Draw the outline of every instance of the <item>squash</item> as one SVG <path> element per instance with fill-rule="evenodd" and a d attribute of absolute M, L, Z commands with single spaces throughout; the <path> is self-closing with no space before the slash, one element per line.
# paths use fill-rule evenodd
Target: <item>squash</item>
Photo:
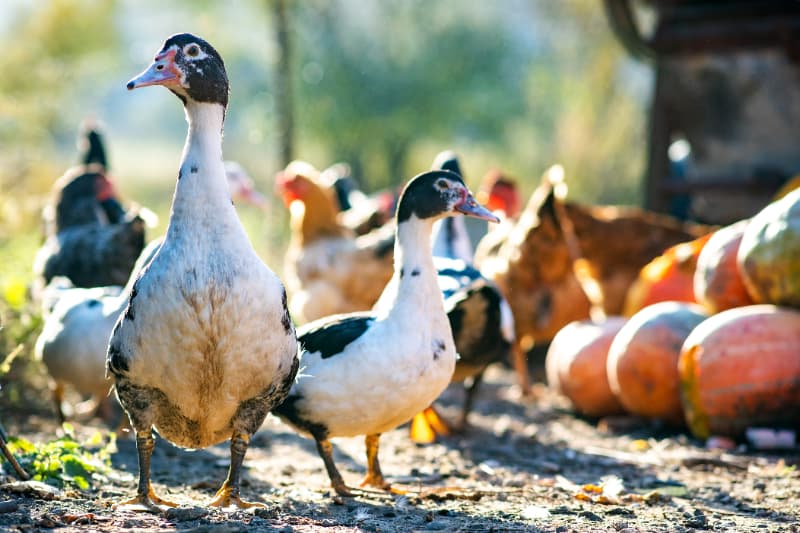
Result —
<path fill-rule="evenodd" d="M 696 303 L 694 291 L 694 276 L 698 255 L 711 235 L 711 232 L 697 239 L 670 247 L 660 256 L 655 258 L 641 269 L 638 277 L 630 287 L 626 296 L 623 315 L 629 316 L 649 305 L 665 301 L 680 301 Z"/>
<path fill-rule="evenodd" d="M 744 284 L 754 302 L 796 307 L 800 307 L 800 189 L 791 192 L 781 199 L 770 204 L 753 217 L 744 232 L 737 258 Z"/>
<path fill-rule="evenodd" d="M 569 323 L 557 332 L 550 344 L 545 361 L 548 383 L 551 389 L 561 393 L 571 400 L 577 411 L 587 416 L 598 417 L 622 413 L 622 407 L 610 390 L 606 376 L 606 359 L 609 346 L 614 337 L 626 321 L 624 317 L 609 317 L 601 322 L 594 322 L 588 319 Z"/>
<path fill-rule="evenodd" d="M 644 308 L 629 319 L 613 340 L 610 347 L 607 362 L 608 381 L 612 391 L 626 410 L 636 415 L 663 420 L 676 425 L 683 425 L 683 413 L 677 364 L 683 342 L 695 327 L 708 317 L 703 308 L 695 304 L 678 302 L 662 302 Z"/>
<path fill-rule="evenodd" d="M 704 439 L 714 435 L 741 437 L 748 427 L 759 426 L 777 427 L 783 425 L 797 425 L 800 420 L 800 311 L 769 305 L 753 305 L 728 310 L 713 316 L 699 325 L 687 338 L 683 345 L 678 366 L 681 382 L 681 394 L 688 426 L 694 435 Z"/>
<path fill-rule="evenodd" d="M 698 256 L 693 285 L 696 300 L 712 313 L 718 312 L 732 308 L 754 304 L 744 284 L 737 260 L 737 256 L 743 234 L 750 220 L 743 220 L 718 230 L 710 237 Z"/>

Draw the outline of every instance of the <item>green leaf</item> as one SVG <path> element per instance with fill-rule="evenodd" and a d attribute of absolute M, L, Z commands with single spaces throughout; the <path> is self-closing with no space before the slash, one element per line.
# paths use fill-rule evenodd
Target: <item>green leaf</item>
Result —
<path fill-rule="evenodd" d="M 72 481 L 79 489 L 84 490 L 88 490 L 90 487 L 90 485 L 86 478 L 82 476 L 73 476 Z"/>
<path fill-rule="evenodd" d="M 9 447 L 12 452 L 17 453 L 28 454 L 32 453 L 36 450 L 36 446 L 31 442 L 23 438 L 13 437 L 9 440 Z"/>
<path fill-rule="evenodd" d="M 94 468 L 90 470 L 81 458 L 71 454 L 66 454 L 61 456 L 61 460 L 63 467 L 63 472 L 70 476 L 83 476 L 89 474 Z"/>

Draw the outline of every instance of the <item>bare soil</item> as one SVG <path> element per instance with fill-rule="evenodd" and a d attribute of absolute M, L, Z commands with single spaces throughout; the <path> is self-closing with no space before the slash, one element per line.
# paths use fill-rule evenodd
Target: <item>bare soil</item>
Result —
<path fill-rule="evenodd" d="M 778 452 L 748 451 L 743 445 L 731 452 L 710 451 L 683 432 L 632 419 L 587 420 L 574 416 L 563 399 L 538 386 L 536 400 L 523 401 L 516 397 L 512 373 L 503 368 L 491 369 L 475 403 L 471 429 L 463 435 L 450 436 L 431 446 L 410 443 L 406 426 L 383 435 L 380 456 L 384 472 L 405 495 L 376 492 L 345 499 L 334 496 L 315 446 L 270 416 L 254 438 L 246 458 L 242 497 L 265 503 L 268 508 L 255 512 L 211 510 L 204 507 L 225 477 L 229 458 L 227 444 L 196 451 L 179 450 L 159 438 L 154 455 L 152 478 L 157 493 L 182 505 L 161 515 L 114 511 L 112 504 L 134 493 L 137 470 L 135 445 L 132 438 L 120 438 L 108 484 L 95 491 L 68 490 L 44 496 L 23 488 L 16 493 L 9 473 L 0 487 L 0 532 L 51 529 L 109 531 L 137 530 L 226 531 L 540 531 L 555 532 L 578 531 L 800 531 L 800 449 Z M 60 429 L 47 410 L 2 412 L 9 433 L 33 440 L 51 440 Z M 337 464 L 350 485 L 357 485 L 366 470 L 362 439 L 335 440 Z M 455 418 L 461 399 L 461 388 L 453 386 L 440 401 L 444 415 Z M 78 433 L 89 433 L 102 426 L 99 422 L 76 423 Z"/>

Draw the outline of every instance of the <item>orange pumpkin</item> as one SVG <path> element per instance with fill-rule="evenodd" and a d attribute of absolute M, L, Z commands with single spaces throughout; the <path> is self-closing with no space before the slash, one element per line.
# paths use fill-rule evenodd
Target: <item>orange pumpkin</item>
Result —
<path fill-rule="evenodd" d="M 714 435 L 740 437 L 748 427 L 759 426 L 777 427 L 786 424 L 796 426 L 800 420 L 800 312 L 771 305 L 752 305 L 728 310 L 713 316 L 702 323 L 689 335 L 682 348 L 678 366 L 681 382 L 681 392 L 687 423 L 695 437 L 704 438 Z"/>
<path fill-rule="evenodd" d="M 694 275 L 698 256 L 703 247 L 710 237 L 710 233 L 695 240 L 678 244 L 669 248 L 660 256 L 655 258 L 641 269 L 638 277 L 630 287 L 627 294 L 624 309 L 624 315 L 630 316 L 649 305 L 664 301 L 679 301 L 696 303 L 694 292 Z"/>
<path fill-rule="evenodd" d="M 571 322 L 557 332 L 550 344 L 545 362 L 549 386 L 569 398 L 579 412 L 588 416 L 597 417 L 621 413 L 623 408 L 610 390 L 606 376 L 606 359 L 611 341 L 626 321 L 624 317 L 608 317 L 604 322 L 595 322 L 588 320 Z"/>
<path fill-rule="evenodd" d="M 708 317 L 705 310 L 696 304 L 677 302 L 661 302 L 644 308 L 632 316 L 615 337 L 610 347 L 607 362 L 608 381 L 612 391 L 626 410 L 637 415 L 664 420 L 673 424 L 683 424 L 683 413 L 677 364 L 683 342 L 694 328 Z"/>
<path fill-rule="evenodd" d="M 694 279 L 694 289 L 696 301 L 705 307 L 712 313 L 718 312 L 732 308 L 750 305 L 754 303 L 746 290 L 737 261 L 737 256 L 744 231 L 748 224 L 749 220 L 744 220 L 718 230 L 709 239 L 698 256 Z"/>

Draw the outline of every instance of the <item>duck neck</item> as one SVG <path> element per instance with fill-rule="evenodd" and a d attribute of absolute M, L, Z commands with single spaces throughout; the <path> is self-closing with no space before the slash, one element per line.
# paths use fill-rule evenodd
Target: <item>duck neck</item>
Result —
<path fill-rule="evenodd" d="M 222 133 L 225 111 L 223 105 L 212 103 L 199 103 L 190 101 L 185 104 L 185 111 L 188 124 L 188 132 L 184 149 L 173 202 L 168 235 L 174 232 L 175 223 L 184 220 L 201 221 L 211 224 L 218 224 L 220 220 L 231 217 L 236 218 L 225 174 L 222 158 Z"/>
<path fill-rule="evenodd" d="M 386 307 L 381 306 L 390 317 L 398 314 L 412 316 L 417 320 L 438 312 L 444 315 L 444 309 L 437 281 L 437 275 L 433 260 L 430 243 L 433 222 L 428 219 L 420 219 L 413 215 L 398 225 L 394 250 L 394 276 L 387 290 L 392 292 L 387 295 Z"/>

